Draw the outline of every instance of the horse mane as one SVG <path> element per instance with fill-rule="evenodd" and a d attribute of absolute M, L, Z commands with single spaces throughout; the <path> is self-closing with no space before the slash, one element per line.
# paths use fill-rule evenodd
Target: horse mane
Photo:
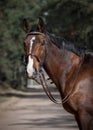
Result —
<path fill-rule="evenodd" d="M 84 53 L 85 53 L 86 48 L 85 47 L 81 47 L 76 45 L 71 42 L 68 41 L 62 37 L 58 37 L 54 35 L 49 33 L 49 32 L 46 31 L 46 33 L 49 37 L 49 38 L 53 44 L 54 44 L 60 49 L 66 49 L 74 53 L 79 56 L 80 56 Z M 29 31 L 29 34 L 31 32 L 38 31 L 38 28 L 36 24 L 34 25 L 33 25 Z"/>
<path fill-rule="evenodd" d="M 76 45 L 73 43 L 68 41 L 62 37 L 58 37 L 54 35 L 47 32 L 48 35 L 52 43 L 56 45 L 59 49 L 66 49 L 76 54 L 76 55 L 80 56 L 85 53 L 86 48 L 85 47 L 81 47 Z"/>

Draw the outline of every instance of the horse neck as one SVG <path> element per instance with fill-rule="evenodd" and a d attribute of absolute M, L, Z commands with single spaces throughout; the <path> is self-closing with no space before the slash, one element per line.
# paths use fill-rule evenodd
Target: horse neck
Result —
<path fill-rule="evenodd" d="M 46 52 L 47 53 L 46 56 L 44 63 L 44 68 L 47 73 L 49 76 L 53 81 L 56 85 L 57 86 L 63 88 L 61 89 L 65 89 L 65 85 L 62 85 L 66 83 L 65 81 L 66 81 L 71 74 L 72 73 L 73 75 L 74 71 L 73 73 L 72 71 L 73 67 L 75 72 L 75 69 L 78 67 L 79 61 L 79 57 L 74 54 L 73 53 L 66 50 L 61 50 L 57 48 L 54 44 L 50 44 L 48 47 L 47 45 Z"/>

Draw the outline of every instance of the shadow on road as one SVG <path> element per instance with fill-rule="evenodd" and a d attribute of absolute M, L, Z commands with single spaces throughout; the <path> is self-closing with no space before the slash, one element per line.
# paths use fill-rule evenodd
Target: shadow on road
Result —
<path fill-rule="evenodd" d="M 42 91 L 43 92 L 37 91 L 39 92 L 12 92 L 0 93 L 0 97 L 4 97 L 8 98 L 15 97 L 22 99 L 23 100 L 19 100 L 18 98 L 18 102 L 15 103 L 17 104 L 9 105 L 7 112 L 6 117 L 4 121 L 9 129 L 9 130 L 13 128 L 14 129 L 20 129 L 20 128 L 24 130 L 24 128 L 26 129 L 30 128 L 28 129 L 41 128 L 45 128 L 47 130 L 50 128 L 52 129 L 56 128 L 56 130 L 58 130 L 58 128 L 64 130 L 69 130 L 67 129 L 74 130 L 78 130 L 78 128 L 74 118 L 69 114 L 64 112 L 61 106 L 60 108 L 59 105 L 56 105 L 50 102 L 48 104 L 47 100 L 46 102 L 43 101 L 48 99 L 48 98 L 44 92 Z M 54 97 L 58 99 L 59 98 L 60 98 L 58 93 L 57 92 L 53 92 Z M 29 100 L 24 100 L 27 99 Z M 37 129 L 39 130 L 41 129 Z M 34 99 L 36 100 L 33 100 Z"/>
<path fill-rule="evenodd" d="M 8 98 L 12 97 L 23 98 L 48 98 L 44 92 L 38 91 L 39 92 L 35 91 L 37 92 L 32 92 L 28 93 L 24 92 L 26 93 L 19 92 L 21 93 L 17 92 L 12 92 L 0 93 L 0 97 L 10 97 Z M 54 93 L 53 94 L 55 98 L 59 98 L 58 92 L 57 94 L 56 92 Z"/>
<path fill-rule="evenodd" d="M 72 122 L 76 122 L 75 121 L 71 116 L 66 116 L 68 115 L 64 116 L 60 116 L 47 118 L 46 115 L 44 118 L 32 119 L 34 120 L 31 119 L 27 120 L 23 120 L 23 124 L 22 122 L 20 123 L 9 124 L 11 125 L 9 126 L 16 126 L 20 125 L 29 127 L 34 128 L 74 128 L 78 129 L 76 124 Z"/>

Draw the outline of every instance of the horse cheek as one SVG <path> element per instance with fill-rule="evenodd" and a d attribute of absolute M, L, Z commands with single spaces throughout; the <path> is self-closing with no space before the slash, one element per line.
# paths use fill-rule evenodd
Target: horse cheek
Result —
<path fill-rule="evenodd" d="M 37 69 L 38 69 L 39 65 L 39 63 L 34 57 L 34 68 Z"/>

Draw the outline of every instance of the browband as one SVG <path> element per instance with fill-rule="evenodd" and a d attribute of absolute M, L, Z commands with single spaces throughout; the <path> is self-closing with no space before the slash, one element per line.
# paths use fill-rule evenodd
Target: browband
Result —
<path fill-rule="evenodd" d="M 28 32 L 27 35 L 32 34 L 30 35 L 35 35 L 36 33 L 36 35 L 40 34 L 41 35 L 45 35 L 43 33 L 39 32 Z"/>

